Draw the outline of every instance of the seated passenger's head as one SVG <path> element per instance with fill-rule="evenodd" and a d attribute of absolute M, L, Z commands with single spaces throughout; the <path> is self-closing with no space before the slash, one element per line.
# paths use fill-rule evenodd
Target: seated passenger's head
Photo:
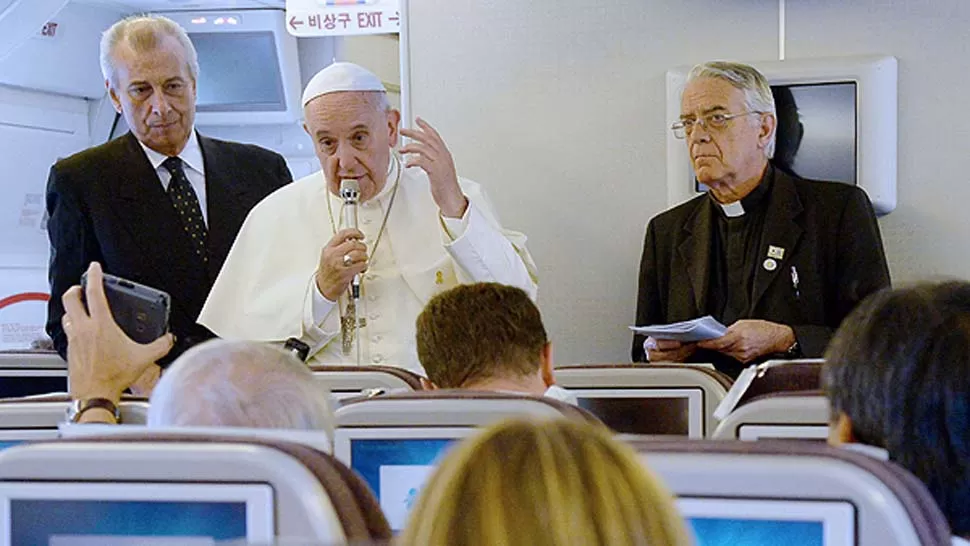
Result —
<path fill-rule="evenodd" d="M 970 282 L 948 282 L 880 292 L 869 297 L 845 319 L 828 348 L 823 378 L 832 409 L 831 444 L 857 442 L 886 449 L 891 460 L 906 468 L 925 483 L 948 518 L 954 535 L 970 536 Z"/>
<path fill-rule="evenodd" d="M 553 383 L 552 350 L 537 307 L 522 289 L 495 283 L 479 283 L 459 286 L 433 297 L 416 320 L 417 353 L 431 383 L 430 387 L 523 392 L 541 396 Z"/>
<path fill-rule="evenodd" d="M 320 380 L 315 379 L 307 367 L 290 354 L 272 346 L 255 342 L 212 340 L 192 348 L 177 359 L 162 377 L 151 396 L 148 420 L 149 426 L 214 426 L 287 429 L 332 431 L 333 419 L 329 404 L 329 393 Z"/>
<path fill-rule="evenodd" d="M 689 544 L 688 536 L 670 493 L 644 466 L 632 449 L 613 439 L 607 429 L 586 423 L 560 420 L 510 421 L 493 426 L 459 445 L 446 456 L 424 486 L 399 543 L 404 546 L 498 546 L 520 544 L 539 546 L 606 545 L 613 546 L 636 545 L 662 546 Z"/>

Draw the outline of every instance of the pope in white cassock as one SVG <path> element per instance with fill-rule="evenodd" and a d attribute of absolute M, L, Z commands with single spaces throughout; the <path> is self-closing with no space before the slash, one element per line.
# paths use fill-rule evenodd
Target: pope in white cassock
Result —
<path fill-rule="evenodd" d="M 421 373 L 415 346 L 415 319 L 431 296 L 461 283 L 492 281 L 519 287 L 536 298 L 536 268 L 525 246 L 526 236 L 501 227 L 480 185 L 457 177 L 452 156 L 437 131 L 418 117 L 416 130 L 399 129 L 400 113 L 388 106 L 385 89 L 377 76 L 352 63 L 334 63 L 313 76 L 303 94 L 305 129 L 312 139 L 323 170 L 283 187 L 258 204 L 248 216 L 200 314 L 199 322 L 223 338 L 281 342 L 296 336 L 310 347 L 308 362 L 320 364 L 356 364 L 358 341 L 362 363 L 397 365 Z M 342 179 L 359 183 L 359 230 L 341 226 L 343 201 L 338 194 Z M 349 298 L 349 285 L 356 274 L 361 275 L 359 300 Z M 396 155 L 399 134 L 412 139 Z"/>

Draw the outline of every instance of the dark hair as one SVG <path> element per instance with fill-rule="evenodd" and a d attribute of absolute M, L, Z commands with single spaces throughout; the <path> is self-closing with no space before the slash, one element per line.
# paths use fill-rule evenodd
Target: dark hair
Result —
<path fill-rule="evenodd" d="M 953 281 L 878 292 L 870 296 L 845 319 L 826 351 L 823 383 L 835 417 L 843 413 L 849 418 L 856 441 L 885 448 L 892 460 L 904 467 L 924 482 L 947 517 L 954 535 L 970 535 L 970 283 Z"/>
<path fill-rule="evenodd" d="M 496 377 L 509 378 L 525 377 L 539 370 L 542 350 L 548 341 L 538 308 L 522 289 L 495 283 L 480 283 L 459 286 L 438 295 L 431 299 L 416 320 L 417 353 L 430 381 L 442 388 L 461 388 L 471 383 Z"/>
<path fill-rule="evenodd" d="M 785 86 L 772 87 L 772 94 L 774 98 L 776 110 L 776 144 L 772 162 L 775 166 L 790 175 L 798 176 L 793 169 L 794 161 L 802 140 L 804 129 L 800 121 L 797 105 L 793 94 L 789 87 Z"/>

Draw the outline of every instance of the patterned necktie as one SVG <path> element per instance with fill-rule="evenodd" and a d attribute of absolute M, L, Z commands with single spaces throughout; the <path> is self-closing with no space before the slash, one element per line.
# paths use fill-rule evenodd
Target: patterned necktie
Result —
<path fill-rule="evenodd" d="M 171 179 L 168 188 L 168 193 L 173 205 L 181 220 L 186 234 L 190 236 L 196 253 L 203 261 L 207 263 L 206 243 L 207 229 L 201 212 L 201 208 L 196 194 L 183 169 L 183 161 L 177 157 L 169 157 L 162 164 L 171 174 Z"/>

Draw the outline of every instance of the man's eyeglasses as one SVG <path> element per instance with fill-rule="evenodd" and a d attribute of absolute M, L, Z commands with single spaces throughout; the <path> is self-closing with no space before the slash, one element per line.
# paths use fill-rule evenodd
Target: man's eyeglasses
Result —
<path fill-rule="evenodd" d="M 730 120 L 738 117 L 755 114 L 761 114 L 764 112 L 756 111 L 748 111 L 734 114 L 716 113 L 708 114 L 696 119 L 684 119 L 672 124 L 671 128 L 676 138 L 683 139 L 692 132 L 695 126 L 698 125 L 709 131 L 720 131 L 726 128 Z"/>

